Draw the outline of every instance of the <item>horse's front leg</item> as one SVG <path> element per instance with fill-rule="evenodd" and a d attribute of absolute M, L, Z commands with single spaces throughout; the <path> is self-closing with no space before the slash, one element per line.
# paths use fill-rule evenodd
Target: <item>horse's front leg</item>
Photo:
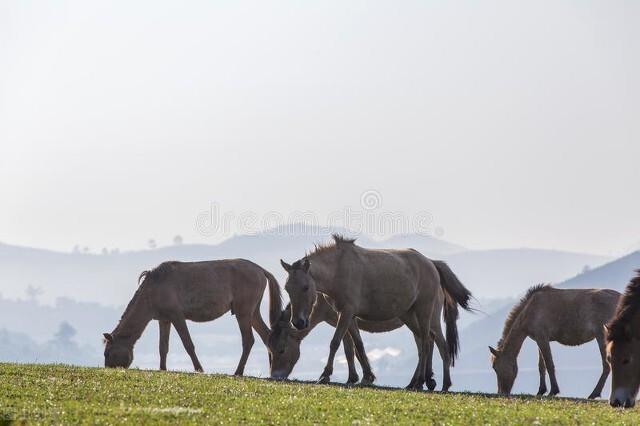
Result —
<path fill-rule="evenodd" d="M 602 373 L 600 378 L 594 389 L 588 398 L 593 399 L 600 397 L 607 378 L 610 372 L 610 368 L 609 364 L 606 359 L 606 347 L 605 340 L 603 335 L 598 335 L 596 338 L 600 352 L 602 364 Z"/>
<path fill-rule="evenodd" d="M 538 362 L 539 374 L 539 380 L 540 382 L 538 391 L 537 396 L 543 396 L 547 392 L 546 381 L 546 368 L 543 355 L 539 349 L 538 353 L 539 358 Z"/>
<path fill-rule="evenodd" d="M 339 313 L 338 321 L 335 332 L 330 344 L 330 351 L 326 366 L 325 366 L 324 370 L 317 383 L 330 383 L 330 378 L 333 372 L 333 366 L 335 355 L 339 347 L 341 342 L 345 335 L 353 318 L 353 312 L 349 311 L 344 311 Z"/>
<path fill-rule="evenodd" d="M 346 359 L 348 366 L 348 377 L 347 384 L 354 384 L 358 382 L 359 378 L 355 364 L 354 355 L 354 346 L 352 338 L 349 334 L 345 334 L 343 341 L 343 347 L 345 354 Z"/>
<path fill-rule="evenodd" d="M 560 392 L 555 373 L 555 368 L 551 352 L 550 346 L 548 340 L 538 340 L 537 343 L 544 360 L 544 363 L 550 378 L 551 390 L 550 388 L 549 396 L 555 396 Z"/>
<path fill-rule="evenodd" d="M 184 317 L 180 315 L 176 315 L 171 321 L 174 327 L 178 333 L 182 341 L 184 347 L 191 359 L 194 367 L 195 371 L 199 372 L 203 372 L 203 369 L 196 355 L 194 345 L 187 327 L 186 321 Z"/>
<path fill-rule="evenodd" d="M 166 362 L 169 346 L 169 342 L 171 322 L 164 320 L 159 320 L 159 343 L 160 365 L 160 370 L 167 370 Z"/>

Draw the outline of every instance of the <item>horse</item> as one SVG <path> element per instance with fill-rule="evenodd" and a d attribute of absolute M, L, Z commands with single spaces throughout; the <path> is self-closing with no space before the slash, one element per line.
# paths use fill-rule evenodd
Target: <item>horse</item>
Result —
<path fill-rule="evenodd" d="M 446 328 L 447 350 L 453 363 L 459 348 L 457 326 L 458 304 L 468 311 L 471 294 L 461 283 L 446 264 L 438 266 L 414 249 L 366 249 L 355 244 L 355 240 L 333 235 L 333 244 L 317 245 L 314 251 L 291 265 L 281 260 L 281 264 L 288 274 L 285 289 L 289 295 L 291 306 L 291 323 L 298 330 L 308 329 L 310 323 L 309 318 L 319 292 L 329 297 L 334 303 L 338 318 L 334 335 L 330 343 L 329 357 L 318 383 L 330 382 L 336 352 L 348 330 L 352 337 L 357 331 L 356 318 L 367 321 L 376 322 L 400 319 L 413 333 L 418 353 L 418 363 L 407 389 L 421 389 L 426 380 L 427 357 L 430 352 L 430 339 L 431 321 L 439 291 L 443 291 L 445 296 L 444 313 Z M 361 340 L 354 343 L 358 352 L 365 353 Z"/>
<path fill-rule="evenodd" d="M 138 280 L 138 288 L 125 310 L 115 329 L 110 333 L 104 333 L 105 347 L 105 367 L 129 367 L 133 361 L 133 347 L 150 321 L 156 319 L 159 323 L 160 338 L 159 346 L 161 370 L 165 370 L 171 324 L 177 330 L 185 349 L 192 361 L 195 371 L 202 372 L 203 368 L 198 360 L 186 321 L 205 322 L 214 320 L 229 311 L 236 316 L 242 339 L 242 354 L 234 375 L 243 375 L 245 365 L 254 342 L 252 326 L 266 346 L 270 329 L 261 318 L 260 305 L 267 282 L 269 290 L 269 315 L 271 325 L 278 320 L 282 307 L 280 286 L 273 275 L 253 262 L 242 259 L 193 262 L 164 262 L 152 270 L 142 272 Z"/>
<path fill-rule="evenodd" d="M 290 304 L 283 310 L 279 320 L 272 326 L 268 346 L 271 357 L 271 378 L 279 380 L 285 379 L 289 376 L 300 356 L 300 346 L 302 341 L 318 324 L 325 322 L 335 328 L 338 318 L 337 313 L 323 295 L 318 295 L 316 304 L 311 312 L 309 328 L 299 331 L 292 327 L 290 322 L 291 308 Z M 443 378 L 442 391 L 446 393 L 451 385 L 450 372 L 450 361 L 440 323 L 440 317 L 444 300 L 444 294 L 440 291 L 431 325 L 431 339 L 434 340 L 443 362 Z M 347 384 L 354 384 L 358 382 L 359 378 L 354 361 L 354 344 L 352 339 L 361 339 L 359 335 L 351 336 L 348 331 L 343 340 L 343 346 L 348 367 L 348 375 Z M 396 319 L 379 322 L 369 322 L 356 318 L 357 329 L 375 333 L 392 331 L 403 326 L 402 320 Z M 371 370 L 366 353 L 355 352 L 363 371 L 362 385 L 369 385 L 374 382 L 375 376 Z M 432 353 L 431 345 L 426 374 L 426 383 L 429 390 L 435 389 L 436 385 L 431 367 Z"/>
<path fill-rule="evenodd" d="M 560 394 L 550 347 L 550 341 L 556 341 L 563 345 L 577 346 L 596 339 L 602 360 L 602 373 L 594 389 L 588 398 L 593 399 L 599 397 L 610 370 L 605 355 L 605 340 L 603 326 L 612 316 L 620 295 L 616 290 L 604 289 L 558 289 L 549 285 L 541 284 L 529 288 L 524 297 L 512 308 L 505 321 L 502 336 L 495 348 L 489 346 L 492 368 L 496 371 L 498 392 L 509 396 L 518 372 L 517 357 L 525 339 L 529 337 L 537 343 L 539 359 L 538 365 L 540 380 L 537 396 L 543 395 L 547 392 L 546 381 L 546 372 L 548 372 L 551 386 L 549 396 Z"/>
<path fill-rule="evenodd" d="M 606 349 L 608 362 L 611 368 L 612 380 L 609 402 L 611 406 L 629 408 L 635 405 L 637 393 L 640 385 L 640 270 L 636 270 L 636 275 L 627 286 L 620 300 L 612 319 L 605 327 L 607 344 Z"/>

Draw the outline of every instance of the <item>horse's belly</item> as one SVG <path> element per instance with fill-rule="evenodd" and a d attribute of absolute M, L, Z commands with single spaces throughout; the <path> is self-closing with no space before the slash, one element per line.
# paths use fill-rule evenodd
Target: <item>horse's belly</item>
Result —
<path fill-rule="evenodd" d="M 207 297 L 208 295 L 201 294 L 200 297 L 187 298 L 186 300 L 183 300 L 183 311 L 186 318 L 192 321 L 201 322 L 213 321 L 223 315 L 231 309 L 231 298 L 225 298 Z"/>
<path fill-rule="evenodd" d="M 361 304 L 362 311 L 357 316 L 367 321 L 387 321 L 403 316 L 411 307 L 415 301 L 415 296 L 412 294 L 380 294 L 367 298 L 367 304 Z"/>

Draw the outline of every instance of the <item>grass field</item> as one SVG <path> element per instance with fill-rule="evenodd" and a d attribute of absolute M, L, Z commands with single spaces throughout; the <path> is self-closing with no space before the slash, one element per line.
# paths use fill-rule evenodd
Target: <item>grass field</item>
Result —
<path fill-rule="evenodd" d="M 314 385 L 295 382 L 282 383 L 252 378 L 236 378 L 227 376 L 130 370 L 112 370 L 51 365 L 0 364 L 0 419 L 2 423 L 77 423 L 106 424 L 123 422 L 245 424 L 268 423 L 304 424 L 319 423 L 360 424 L 392 424 L 396 423 L 445 424 L 640 424 L 640 409 L 624 411 L 610 408 L 604 401 L 591 402 L 570 399 L 523 397 L 501 398 L 490 395 L 463 393 L 421 393 L 392 389 Z"/>

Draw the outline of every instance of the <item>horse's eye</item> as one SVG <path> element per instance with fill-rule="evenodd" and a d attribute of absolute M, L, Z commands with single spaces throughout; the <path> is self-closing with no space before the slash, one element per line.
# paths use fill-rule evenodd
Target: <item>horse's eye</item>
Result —
<path fill-rule="evenodd" d="M 631 359 L 623 359 L 622 364 L 624 365 L 629 364 L 630 360 Z"/>
<path fill-rule="evenodd" d="M 303 291 L 306 292 L 308 292 L 309 288 L 310 287 L 304 287 Z"/>

